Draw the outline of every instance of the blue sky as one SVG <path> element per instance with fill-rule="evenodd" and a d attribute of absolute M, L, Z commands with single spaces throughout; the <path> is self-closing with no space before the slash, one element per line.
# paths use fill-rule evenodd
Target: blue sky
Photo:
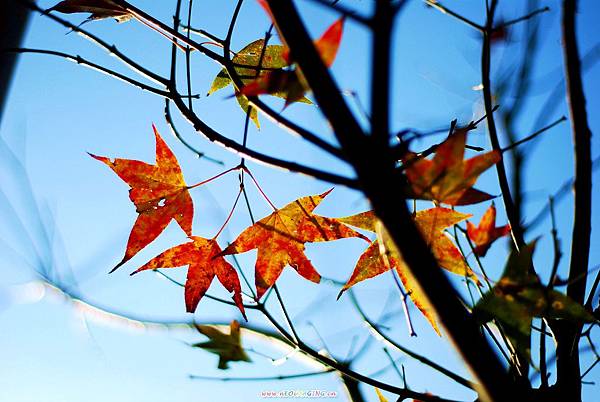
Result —
<path fill-rule="evenodd" d="M 20 59 L 0 134 L 27 172 L 36 202 L 28 198 L 24 175 L 2 146 L 0 168 L 4 198 L 0 200 L 0 248 L 2 252 L 0 291 L 0 352 L 4 363 L 0 369 L 0 399 L 14 402 L 137 401 L 212 401 L 218 399 L 254 401 L 261 390 L 324 389 L 340 392 L 339 400 L 345 400 L 336 374 L 285 382 L 235 383 L 189 381 L 188 374 L 219 375 L 214 356 L 186 345 L 203 337 L 188 331 L 143 331 L 86 320 L 72 305 L 32 286 L 35 250 L 63 276 L 74 274 L 80 292 L 95 302 L 136 315 L 160 319 L 189 319 L 184 307 L 182 289 L 148 271 L 130 278 L 129 273 L 163 250 L 185 240 L 184 234 L 173 222 L 158 239 L 113 275 L 106 274 L 121 258 L 135 215 L 124 182 L 86 153 L 153 161 L 155 148 L 150 124 L 155 123 L 180 161 L 187 183 L 195 183 L 220 172 L 223 167 L 197 158 L 171 135 L 163 119 L 164 100 L 101 74 L 50 56 L 26 55 Z M 430 129 L 446 125 L 453 117 L 465 122 L 482 115 L 481 93 L 472 89 L 479 84 L 480 41 L 472 29 L 413 0 L 402 13 L 394 37 L 393 130 L 411 127 Z M 347 354 L 355 334 L 361 342 L 368 336 L 346 297 L 336 301 L 337 288 L 327 283 L 311 285 L 287 267 L 280 281 L 286 304 L 304 338 L 317 347 L 323 347 L 312 325 L 316 326 L 331 352 L 341 359 Z M 409 338 L 400 309 L 400 300 L 385 274 L 355 287 L 362 304 L 374 319 L 385 310 L 399 313 L 388 322 L 391 337 L 461 373 L 466 372 L 444 338 L 438 338 L 414 309 L 413 315 L 419 338 Z M 528 154 L 526 217 L 536 213 L 573 172 L 570 125 L 564 123 L 544 134 Z M 519 139 L 535 131 L 534 121 L 549 92 L 562 80 L 559 1 L 539 1 L 552 9 L 540 17 L 542 34 L 528 109 L 517 122 Z M 136 22 L 101 21 L 85 25 L 136 60 L 166 76 L 168 72 L 170 43 Z M 203 97 L 221 67 L 197 54 L 193 61 L 194 92 L 202 95 L 195 109 L 213 127 L 238 140 L 242 137 L 244 118 L 228 89 Z M 369 105 L 368 32 L 348 21 L 339 54 L 332 68 L 341 89 L 356 91 L 362 104 Z M 262 116 L 262 130 L 250 129 L 249 146 L 264 152 L 348 175 L 349 168 L 275 126 Z M 34 16 L 24 46 L 65 51 L 126 73 L 134 74 L 97 47 L 45 18 Z M 237 175 L 231 175 L 195 190 L 194 234 L 211 237 L 223 222 L 237 191 Z M 250 167 L 273 202 L 280 207 L 299 196 L 324 192 L 329 184 L 251 163 Z M 345 281 L 364 247 L 358 238 L 307 246 L 307 253 L 323 276 Z M 419 365 L 403 358 L 410 387 L 468 400 L 473 394 Z M 227 376 L 273 375 L 311 371 L 316 369 L 292 358 L 277 367 L 260 355 L 251 353 L 254 364 L 234 363 Z M 193 24 L 223 37 L 235 2 L 197 2 Z M 263 12 L 250 0 L 244 6 L 233 40 L 235 50 L 262 36 L 269 23 Z M 369 207 L 360 194 L 338 186 L 316 211 L 325 216 L 342 216 L 362 211 Z M 600 5 L 594 0 L 582 1 L 578 16 L 580 48 L 584 54 L 598 44 Z M 494 78 L 511 74 L 510 65 L 521 54 L 521 28 L 513 30 L 509 42 L 493 49 Z M 299 104 L 290 107 L 283 113 L 333 142 L 333 134 L 316 107 Z M 592 65 L 584 76 L 591 129 L 600 132 L 600 65 Z M 200 137 L 175 113 L 184 137 L 211 156 L 235 167 L 239 159 Z M 306 1 L 298 1 L 313 36 L 317 37 L 337 16 Z M 199 321 L 240 319 L 237 310 L 203 299 L 195 315 Z M 562 249 L 568 256 L 572 209 L 569 196 L 556 207 Z M 551 241 L 548 220 L 527 235 L 529 240 L 542 235 L 535 266 L 549 266 Z M 389 364 L 379 347 L 374 346 L 356 365 L 358 372 L 371 373 Z M 499 276 L 506 254 L 506 240 L 501 240 L 484 260 L 490 273 Z M 478 21 L 483 21 L 483 1 L 446 2 L 455 10 Z M 221 240 L 229 241 L 251 223 L 243 208 L 239 208 Z M 170 2 L 135 1 L 138 5 L 168 23 L 172 12 Z M 525 1 L 503 0 L 499 12 L 505 20 L 524 14 Z M 248 186 L 254 213 L 262 218 L 270 209 L 254 188 Z M 485 173 L 477 187 L 494 194 L 499 193 L 493 171 Z M 599 236 L 593 231 L 590 268 L 600 264 Z M 250 339 L 249 347 L 277 358 L 286 354 Z M 239 256 L 244 271 L 252 279 L 255 251 Z M 473 131 L 469 143 L 490 148 L 484 129 Z M 342 4 L 368 11 L 371 3 L 366 0 L 342 0 Z M 393 369 L 378 377 L 384 381 L 401 384 Z M 546 123 L 568 113 L 563 100 Z M 477 221 L 488 204 L 467 208 Z M 586 401 L 591 401 L 598 388 L 585 386 Z M 185 268 L 168 272 L 180 280 L 185 279 Z M 255 325 L 266 324 L 258 314 L 248 315 Z M 377 400 L 372 387 L 362 388 L 369 399 Z M 591 155 L 598 157 L 599 143 L 595 135 Z M 218 284 L 212 285 L 211 294 L 226 295 Z M 43 240 L 41 226 L 49 229 L 49 244 Z M 600 380 L 597 369 L 588 376 L 588 381 Z M 594 209 L 593 226 L 600 224 L 599 212 Z M 563 259 L 560 273 L 566 272 L 568 258 Z M 70 16 L 71 22 L 82 22 L 83 16 Z M 280 110 L 282 101 L 268 101 Z M 594 187 L 594 204 L 600 195 Z M 357 110 L 352 97 L 347 100 Z"/>

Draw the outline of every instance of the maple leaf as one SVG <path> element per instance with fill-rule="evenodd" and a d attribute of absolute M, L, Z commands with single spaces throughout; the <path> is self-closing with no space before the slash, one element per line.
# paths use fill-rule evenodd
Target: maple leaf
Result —
<path fill-rule="evenodd" d="M 259 76 L 267 74 L 269 71 L 287 66 L 289 63 L 284 55 L 284 46 L 280 45 L 268 45 L 264 47 L 265 41 L 263 38 L 250 43 L 233 56 L 232 61 L 236 73 L 244 84 L 248 84 L 254 81 L 257 77 L 257 71 L 254 67 L 258 67 L 260 62 L 261 68 L 267 69 L 260 72 Z M 218 74 L 213 81 L 207 95 L 211 94 L 233 83 L 226 69 L 224 67 Z M 249 105 L 248 99 L 243 94 L 236 92 L 235 96 L 240 106 L 244 112 L 247 112 Z M 253 107 L 250 112 L 250 117 L 257 127 L 260 128 L 257 110 Z M 286 93 L 274 91 L 271 95 L 286 98 Z M 302 96 L 299 101 L 306 103 L 312 103 L 308 99 Z"/>
<path fill-rule="evenodd" d="M 184 243 L 169 249 L 160 254 L 135 271 L 131 275 L 147 270 L 153 270 L 159 268 L 175 268 L 189 265 L 185 287 L 185 295 L 186 311 L 191 313 L 195 311 L 199 302 L 210 286 L 215 276 L 228 291 L 233 293 L 233 300 L 246 320 L 242 299 L 240 282 L 236 270 L 220 255 L 222 251 L 215 239 L 208 239 L 196 236 L 190 236 L 191 242 Z"/>
<path fill-rule="evenodd" d="M 319 39 L 314 41 L 314 45 L 324 64 L 328 67 L 332 65 L 337 55 L 343 34 L 343 28 L 345 19 L 342 17 L 329 26 Z M 290 65 L 293 60 L 290 51 L 289 47 L 284 47 L 282 56 Z"/>
<path fill-rule="evenodd" d="M 229 368 L 228 363 L 232 361 L 236 361 L 253 362 L 246 353 L 241 343 L 240 324 L 235 320 L 230 323 L 230 330 L 229 334 L 222 332 L 214 326 L 206 325 L 196 325 L 197 330 L 211 340 L 194 344 L 191 346 L 200 348 L 219 356 L 218 368 L 223 370 Z"/>
<path fill-rule="evenodd" d="M 156 143 L 156 165 L 149 164 L 138 160 L 120 159 L 115 159 L 89 154 L 94 158 L 106 164 L 124 181 L 131 187 L 129 194 L 131 201 L 135 204 L 138 215 L 129 237 L 124 257 L 110 272 L 114 271 L 130 259 L 138 252 L 154 240 L 167 226 L 174 218 L 188 236 L 191 236 L 193 215 L 193 203 L 179 165 L 175 156 L 164 141 L 153 124 Z"/>
<path fill-rule="evenodd" d="M 263 94 L 268 94 L 286 98 L 285 107 L 292 103 L 304 99 L 304 96 L 310 89 L 299 67 L 287 70 L 281 69 L 267 72 L 243 87 L 238 93 L 248 96 L 257 96 Z M 342 17 L 333 23 L 314 43 L 318 53 L 326 66 L 330 67 L 335 59 L 339 48 L 343 32 L 344 18 Z M 284 47 L 282 56 L 288 64 L 291 64 L 293 58 L 288 47 Z M 259 0 L 260 5 L 262 6 L 273 21 L 275 21 L 269 6 L 265 1 Z"/>
<path fill-rule="evenodd" d="M 411 152 L 407 153 L 404 159 L 405 172 L 412 190 L 411 197 L 430 200 L 451 205 L 464 205 L 476 203 L 491 199 L 493 196 L 472 188 L 480 174 L 496 163 L 501 159 L 501 153 L 497 150 L 478 155 L 467 160 L 463 160 L 468 127 L 456 130 L 442 143 L 437 147 L 434 157 L 430 160 Z"/>
<path fill-rule="evenodd" d="M 109 18 L 113 18 L 119 22 L 126 22 L 134 16 L 123 7 L 110 0 L 64 0 L 49 9 L 48 11 L 56 11 L 69 14 L 72 13 L 90 13 L 91 15 L 87 18 L 86 22 L 89 21 Z"/>
<path fill-rule="evenodd" d="M 530 351 L 531 325 L 534 317 L 557 319 L 563 319 L 579 323 L 595 322 L 596 318 L 582 306 L 566 295 L 542 285 L 538 275 L 531 271 L 533 253 L 535 248 L 535 241 L 523 247 L 520 251 L 513 250 L 508 260 L 501 278 L 492 289 L 482 297 L 473 310 L 474 317 L 482 324 L 496 318 L 499 321 L 516 350 L 529 357 Z"/>
<path fill-rule="evenodd" d="M 291 266 L 304 278 L 316 283 L 320 281 L 321 276 L 304 253 L 306 242 L 317 242 L 330 241 L 342 238 L 355 237 L 367 238 L 333 218 L 322 217 L 311 213 L 332 190 L 318 195 L 308 196 L 300 198 L 275 211 L 246 229 L 223 251 L 223 255 L 242 253 L 254 249 L 258 249 L 257 259 L 255 269 L 255 281 L 258 299 L 275 283 L 286 265 Z"/>
<path fill-rule="evenodd" d="M 359 214 L 337 219 L 349 225 L 373 232 L 378 232 L 378 239 L 372 242 L 360 257 L 350 278 L 342 288 L 338 297 L 346 290 L 360 282 L 383 273 L 395 267 L 408 294 L 415 304 L 432 325 L 436 332 L 440 334 L 433 309 L 423 294 L 411 272 L 402 258 L 401 254 L 385 229 L 378 220 L 373 211 L 368 211 Z M 448 228 L 466 219 L 471 216 L 446 208 L 437 207 L 417 212 L 414 218 L 417 226 L 440 267 L 457 274 L 469 277 L 478 284 L 479 282 L 473 271 L 469 268 L 460 252 L 451 240 L 443 231 Z"/>
<path fill-rule="evenodd" d="M 493 242 L 499 238 L 505 236 L 510 233 L 511 228 L 509 224 L 499 227 L 495 227 L 496 217 L 496 209 L 494 203 L 487 209 L 478 226 L 475 226 L 472 222 L 467 222 L 467 234 L 470 240 L 475 244 L 474 253 L 479 256 L 484 257 Z"/>

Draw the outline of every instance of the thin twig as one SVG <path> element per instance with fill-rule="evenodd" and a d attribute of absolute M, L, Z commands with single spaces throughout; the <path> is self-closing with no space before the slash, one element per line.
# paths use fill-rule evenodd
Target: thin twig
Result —
<path fill-rule="evenodd" d="M 3 50 L 12 53 L 18 53 L 41 54 L 56 56 L 102 73 L 107 75 L 113 78 L 141 89 L 166 98 L 169 96 L 168 92 L 151 86 L 124 75 L 120 73 L 100 65 L 87 60 L 78 55 L 73 55 L 62 52 L 50 50 L 26 48 L 13 48 Z"/>
<path fill-rule="evenodd" d="M 571 190 L 574 183 L 574 179 L 572 178 L 567 180 L 561 185 L 557 191 L 553 193 L 552 197 L 556 203 L 560 201 L 569 194 Z M 525 226 L 528 230 L 539 225 L 543 220 L 549 213 L 549 209 L 544 206 Z M 592 170 L 594 171 L 600 168 L 600 157 L 598 157 L 593 160 L 592 165 Z"/>
<path fill-rule="evenodd" d="M 550 11 L 550 7 L 545 6 L 547 7 L 540 8 L 542 9 L 535 10 L 528 14 L 518 18 L 505 22 L 498 26 L 494 28 L 494 30 L 498 30 L 503 29 L 511 25 L 524 21 L 528 20 L 537 15 L 546 12 Z"/>
<path fill-rule="evenodd" d="M 566 116 L 562 116 L 555 121 L 524 138 L 515 142 L 508 146 L 501 149 L 502 154 L 503 153 L 514 148 L 535 138 L 539 135 L 559 124 L 567 120 Z"/>
<path fill-rule="evenodd" d="M 372 26 L 372 21 L 368 18 L 359 14 L 355 11 L 348 8 L 336 2 L 332 2 L 327 0 L 311 0 L 311 1 L 337 12 L 350 19 L 360 23 L 367 26 Z"/>
<path fill-rule="evenodd" d="M 551 218 L 551 222 L 552 226 L 551 233 L 553 245 L 553 253 L 554 251 L 552 270 L 549 278 L 548 287 L 551 289 L 554 285 L 558 270 L 562 254 L 560 247 L 560 242 L 558 236 L 555 214 L 554 201 L 551 196 L 549 199 L 549 206 Z"/>
<path fill-rule="evenodd" d="M 111 45 L 106 42 L 97 36 L 80 27 L 52 14 L 47 13 L 31 0 L 18 0 L 25 6 L 33 10 L 38 12 L 48 18 L 73 31 L 78 33 L 88 40 L 104 49 L 110 54 L 114 56 L 134 71 L 154 82 L 164 85 L 168 85 L 168 80 L 161 76 L 135 62 L 123 53 L 117 49 L 116 45 Z"/>
<path fill-rule="evenodd" d="M 403 288 L 396 275 L 396 269 L 390 269 L 390 272 L 393 278 L 397 288 L 401 294 L 401 298 L 402 306 L 407 327 L 410 337 L 416 337 L 417 335 L 413 325 L 408 307 L 408 294 Z"/>
<path fill-rule="evenodd" d="M 182 144 L 199 158 L 203 158 L 207 160 L 220 165 L 224 165 L 223 161 L 207 156 L 204 152 L 197 149 L 184 139 L 180 132 L 176 127 L 173 120 L 170 108 L 171 99 L 166 99 L 164 113 L 166 122 L 174 136 L 178 139 L 178 141 Z"/>
<path fill-rule="evenodd" d="M 465 17 L 449 9 L 441 4 L 436 0 L 424 0 L 427 5 L 438 10 L 439 11 L 445 14 L 447 14 L 455 18 L 473 28 L 481 32 L 484 32 L 484 27 Z"/>
<path fill-rule="evenodd" d="M 359 373 L 351 369 L 344 364 L 336 361 L 326 356 L 324 356 L 317 351 L 305 344 L 298 345 L 298 348 L 307 355 L 320 362 L 338 371 L 343 375 L 364 383 L 395 394 L 405 398 L 421 399 L 424 402 L 457 402 L 446 399 L 433 396 L 429 394 L 421 393 L 404 388 L 385 383 L 368 376 Z M 260 304 L 260 310 L 266 317 L 277 329 L 283 336 L 291 342 L 293 342 L 293 336 L 282 327 L 266 309 L 263 304 Z"/>
<path fill-rule="evenodd" d="M 324 370 L 318 371 L 294 374 L 283 375 L 250 377 L 218 377 L 195 375 L 189 375 L 189 378 L 195 380 L 205 380 L 212 381 L 231 382 L 229 381 L 238 382 L 270 381 L 285 380 L 317 376 L 334 372 L 337 370 L 330 368 Z"/>
<path fill-rule="evenodd" d="M 353 289 L 349 289 L 348 293 L 355 308 L 361 318 L 375 336 L 391 346 L 412 358 L 428 366 L 438 372 L 444 375 L 458 383 L 470 389 L 476 389 L 476 385 L 472 382 L 443 367 L 437 363 L 421 355 L 416 353 L 394 341 L 381 331 L 378 325 L 370 320 L 362 309 L 354 293 Z"/>

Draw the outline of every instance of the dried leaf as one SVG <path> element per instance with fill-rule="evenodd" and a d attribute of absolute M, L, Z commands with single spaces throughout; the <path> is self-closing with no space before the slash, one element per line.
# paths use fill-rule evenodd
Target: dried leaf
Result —
<path fill-rule="evenodd" d="M 407 177 L 412 191 L 411 197 L 430 200 L 451 205 L 464 205 L 476 203 L 491 199 L 491 195 L 472 188 L 480 174 L 496 163 L 501 159 L 501 152 L 493 151 L 476 156 L 467 160 L 463 160 L 465 148 L 467 129 L 458 129 L 437 147 L 434 157 L 430 160 L 409 152 L 403 160 Z"/>
<path fill-rule="evenodd" d="M 496 209 L 493 203 L 492 204 L 485 213 L 477 227 L 470 222 L 467 222 L 467 233 L 470 240 L 475 244 L 474 253 L 479 256 L 485 256 L 492 243 L 499 238 L 508 235 L 511 229 L 509 224 L 499 227 L 495 227 L 496 217 Z"/>
<path fill-rule="evenodd" d="M 88 17 L 87 21 L 104 19 L 109 18 L 113 18 L 119 22 L 126 22 L 134 16 L 123 7 L 110 0 L 64 0 L 49 9 L 48 11 L 56 11 L 69 14 L 72 13 L 88 13 L 92 14 Z"/>
<path fill-rule="evenodd" d="M 200 348 L 219 356 L 218 369 L 228 369 L 228 363 L 231 361 L 236 361 L 253 362 L 246 353 L 241 343 L 240 326 L 239 322 L 233 320 L 230 325 L 230 333 L 227 334 L 212 326 L 208 325 L 196 325 L 197 330 L 211 340 L 194 344 L 191 346 Z"/>
<path fill-rule="evenodd" d="M 136 210 L 139 214 L 130 234 L 124 256 L 120 263 L 113 268 L 112 272 L 130 259 L 138 252 L 155 239 L 167 226 L 174 218 L 188 236 L 191 236 L 193 213 L 193 204 L 177 160 L 154 126 L 153 126 L 156 143 L 156 164 L 152 165 L 141 161 L 125 159 L 115 159 L 89 154 L 94 158 L 106 164 L 123 180 L 131 187 L 129 194 L 131 201 L 136 205 Z"/>
<path fill-rule="evenodd" d="M 131 274 L 132 275 L 145 270 L 152 270 L 160 268 L 175 268 L 189 265 L 185 287 L 185 300 L 187 312 L 193 313 L 196 309 L 199 302 L 210 286 L 215 276 L 228 291 L 233 293 L 232 298 L 244 317 L 246 318 L 242 300 L 240 282 L 236 270 L 220 255 L 222 251 L 215 239 L 206 239 L 201 237 L 191 236 L 192 242 L 188 242 L 169 249 L 160 254 Z"/>
<path fill-rule="evenodd" d="M 313 211 L 331 190 L 322 194 L 299 198 L 257 222 L 242 232 L 233 243 L 223 251 L 223 255 L 242 253 L 254 249 L 259 249 L 255 269 L 255 281 L 258 299 L 262 296 L 278 279 L 284 267 L 288 265 L 295 269 L 301 276 L 313 282 L 318 283 L 321 277 L 304 253 L 305 248 L 304 243 L 330 241 L 342 238 L 353 237 L 366 238 L 335 219 L 314 215 Z"/>
<path fill-rule="evenodd" d="M 416 281 L 402 258 L 401 254 L 387 232 L 382 226 L 372 211 L 368 211 L 359 214 L 337 219 L 343 223 L 370 231 L 377 232 L 380 225 L 378 239 L 374 241 L 360 257 L 350 278 L 341 290 L 340 295 L 350 287 L 364 280 L 378 275 L 392 268 L 396 269 L 406 290 L 415 304 L 439 334 L 439 330 L 433 310 L 419 288 Z M 457 274 L 469 277 L 478 284 L 479 282 L 473 271 L 469 268 L 459 250 L 444 232 L 444 230 L 466 219 L 470 216 L 450 209 L 440 207 L 416 212 L 415 217 L 415 222 L 441 268 Z"/>

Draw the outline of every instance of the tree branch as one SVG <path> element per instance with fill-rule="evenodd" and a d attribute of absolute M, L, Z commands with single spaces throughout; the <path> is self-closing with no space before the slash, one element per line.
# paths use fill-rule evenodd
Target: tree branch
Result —
<path fill-rule="evenodd" d="M 180 95 L 176 93 L 171 93 L 171 98 L 184 117 L 190 122 L 196 131 L 204 135 L 207 139 L 220 145 L 232 152 L 240 155 L 252 160 L 288 171 L 300 173 L 331 183 L 344 185 L 350 188 L 358 188 L 359 184 L 355 179 L 349 178 L 303 165 L 267 155 L 262 153 L 245 147 L 241 144 L 219 133 L 210 127 L 185 105 Z"/>
<path fill-rule="evenodd" d="M 493 107 L 492 100 L 490 75 L 491 63 L 491 36 L 493 29 L 493 23 L 497 0 L 492 0 L 491 6 L 487 16 L 487 20 L 483 35 L 482 55 L 481 62 L 482 79 L 484 102 L 487 118 L 488 130 L 493 150 L 501 150 L 494 117 L 491 111 Z M 504 204 L 508 219 L 511 225 L 511 232 L 515 246 L 518 250 L 525 245 L 524 237 L 518 217 L 519 215 L 513 202 L 506 172 L 504 161 L 500 160 L 496 165 L 497 174 Z"/>
<path fill-rule="evenodd" d="M 571 246 L 571 256 L 568 280 L 567 295 L 580 304 L 584 303 L 589 257 L 591 229 L 592 187 L 591 134 L 587 118 L 586 101 L 583 88 L 581 63 L 576 36 L 576 20 L 577 0 L 562 0 L 562 29 L 563 55 L 567 88 L 567 97 L 573 136 L 575 165 L 574 186 L 574 219 Z M 581 371 L 577 346 L 582 328 L 582 324 L 560 324 L 557 336 L 557 385 L 562 395 L 569 395 L 570 400 L 581 401 Z"/>
<path fill-rule="evenodd" d="M 388 147 L 378 147 L 366 137 L 344 101 L 339 90 L 319 56 L 293 3 L 288 0 L 267 0 L 272 12 L 283 39 L 295 53 L 304 55 L 297 61 L 312 90 L 320 109 L 329 121 L 342 147 L 355 169 L 364 192 L 371 202 L 374 210 L 386 227 L 425 294 L 439 314 L 442 322 L 472 372 L 479 380 L 481 386 L 478 390 L 485 401 L 504 400 L 507 395 L 514 395 L 511 383 L 504 368 L 480 332 L 477 324 L 458 300 L 456 292 L 438 265 L 414 224 L 400 188 L 403 182 L 402 176 L 396 171 L 394 159 Z M 377 155 L 377 158 L 365 158 L 365 155 Z M 379 185 L 387 182 L 385 188 Z"/>
<path fill-rule="evenodd" d="M 138 88 L 155 94 L 163 97 L 167 97 L 170 95 L 167 91 L 152 87 L 144 83 L 131 78 L 120 73 L 97 64 L 87 60 L 78 55 L 73 55 L 62 52 L 42 49 L 20 48 L 4 49 L 4 51 L 12 53 L 19 53 L 42 54 L 59 57 L 107 75 L 113 78 L 134 86 Z"/>
<path fill-rule="evenodd" d="M 19 0 L 24 7 L 27 7 L 38 12 L 48 18 L 73 31 L 78 33 L 88 40 L 106 50 L 110 54 L 114 56 L 130 68 L 150 80 L 163 85 L 168 85 L 168 80 L 167 79 L 142 66 L 138 63 L 134 61 L 117 49 L 116 45 L 111 45 L 97 36 L 63 19 L 52 14 L 47 13 L 33 2 L 29 0 Z"/>

